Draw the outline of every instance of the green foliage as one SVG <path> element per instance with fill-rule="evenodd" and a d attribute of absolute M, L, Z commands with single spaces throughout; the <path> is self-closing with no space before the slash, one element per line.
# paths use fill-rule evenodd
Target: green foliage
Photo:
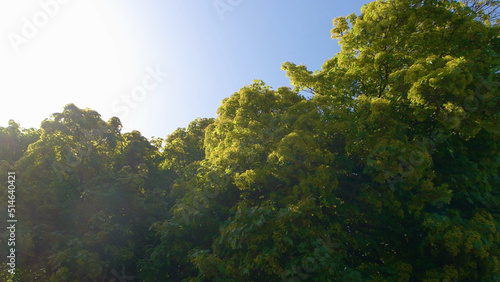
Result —
<path fill-rule="evenodd" d="M 12 164 L 18 160 L 25 152 L 29 145 L 37 141 L 40 136 L 40 131 L 32 128 L 28 129 L 20 128 L 20 124 L 15 123 L 14 119 L 9 121 L 9 126 L 5 128 L 0 126 L 0 160 L 8 161 Z"/>
<path fill-rule="evenodd" d="M 133 274 L 137 262 L 142 256 L 145 246 L 154 242 L 153 233 L 147 231 L 152 223 L 164 219 L 163 213 L 169 209 L 171 204 L 165 196 L 170 187 L 159 167 L 163 160 L 157 149 L 137 131 L 120 134 L 121 124 L 116 117 L 107 122 L 102 121 L 98 113 L 87 109 L 83 110 L 71 104 L 66 106 L 62 113 L 57 113 L 42 123 L 40 138 L 31 144 L 24 154 L 9 171 L 16 171 L 18 182 L 17 196 L 22 199 L 17 206 L 18 220 L 24 222 L 17 231 L 18 240 L 22 242 L 17 250 L 20 264 L 23 268 L 22 280 L 45 279 L 72 281 L 93 281 L 112 276 L 111 270 L 126 268 Z"/>
<path fill-rule="evenodd" d="M 343 50 L 314 73 L 292 63 L 282 65 L 296 90 L 283 88 L 273 91 L 258 81 L 223 101 L 214 124 L 208 127 L 205 143 L 206 157 L 200 168 L 212 169 L 227 180 L 219 187 L 200 169 L 186 187 L 183 201 L 174 206 L 172 219 L 158 226 L 158 236 L 162 237 L 161 251 L 169 264 L 186 266 L 187 272 L 177 278 L 256 280 L 276 280 L 283 277 L 307 280 L 324 280 L 328 278 L 367 280 L 451 279 L 470 280 L 498 278 L 498 193 L 493 187 L 498 187 L 498 27 L 481 19 L 481 12 L 454 1 L 374 1 L 364 7 L 361 14 L 335 19 L 331 36 L 338 39 Z M 320 260 L 313 255 L 315 239 L 327 240 L 329 256 Z M 300 89 L 315 94 L 309 101 L 296 94 Z M 217 192 L 205 192 L 207 181 Z M 314 262 L 314 267 L 308 267 L 306 262 Z"/>
<path fill-rule="evenodd" d="M 379 0 L 365 5 L 360 13 L 334 19 L 332 33 L 342 50 L 315 72 L 289 62 L 282 65 L 293 86 L 274 90 L 257 80 L 224 100 L 218 110 L 216 119 L 196 119 L 186 128 L 179 128 L 166 138 L 146 139 L 137 131 L 121 134 L 121 122 L 115 117 L 106 122 L 94 111 L 70 105 L 43 122 L 40 130 L 24 130 L 12 121 L 7 128 L 0 128 L 0 172 L 15 171 L 19 177 L 19 217 L 23 224 L 18 231 L 20 272 L 14 278 L 23 280 L 88 281 L 119 279 L 117 270 L 144 281 L 271 281 L 284 280 L 327 281 L 495 281 L 500 280 L 500 255 L 499 101 L 499 49 L 498 1 L 449 1 Z M 300 90 L 313 94 L 311 98 L 300 96 Z M 0 198 L 4 203 L 7 196 L 3 190 Z"/>

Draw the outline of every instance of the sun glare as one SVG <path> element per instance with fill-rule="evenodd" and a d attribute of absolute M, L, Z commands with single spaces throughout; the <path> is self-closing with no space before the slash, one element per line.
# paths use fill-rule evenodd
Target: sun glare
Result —
<path fill-rule="evenodd" d="M 0 107 L 0 126 L 5 126 L 9 119 L 13 119 L 24 127 L 38 127 L 42 120 L 49 117 L 51 113 L 60 111 L 66 103 L 75 103 L 79 108 L 90 107 L 105 115 L 105 105 L 100 108 L 94 105 L 107 103 L 113 95 L 119 96 L 121 81 L 125 80 L 127 74 L 123 70 L 130 69 L 129 55 L 123 53 L 123 39 L 118 36 L 119 32 L 106 22 L 105 9 L 100 9 L 99 2 L 93 1 L 54 1 L 35 2 L 27 4 L 22 1 L 5 1 L 0 4 L 0 15 L 3 38 L 0 48 L 0 91 L 3 102 Z M 42 2 L 51 4 L 43 7 Z"/>

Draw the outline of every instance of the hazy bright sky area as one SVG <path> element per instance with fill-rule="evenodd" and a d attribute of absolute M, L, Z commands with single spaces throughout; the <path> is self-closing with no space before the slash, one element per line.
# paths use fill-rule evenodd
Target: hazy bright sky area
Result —
<path fill-rule="evenodd" d="M 197 117 L 216 117 L 216 111 L 222 100 L 257 78 L 274 88 L 291 85 L 280 65 L 286 61 L 307 65 L 310 70 L 319 70 L 323 62 L 339 51 L 338 43 L 329 37 L 333 18 L 354 12 L 358 14 L 367 0 L 337 1 L 278 0 L 274 1 L 238 0 L 135 0 L 42 0 L 38 1 L 24 0 L 20 1 L 1 1 L 0 6 L 0 106 L 0 126 L 7 126 L 9 119 L 13 119 L 24 127 L 39 127 L 41 122 L 55 112 L 61 112 L 65 104 L 72 103 L 81 108 L 90 108 L 99 112 L 105 121 L 114 116 L 119 117 L 124 127 L 122 132 L 138 130 L 147 138 L 155 136 L 164 138 L 178 127 L 185 127 Z"/>

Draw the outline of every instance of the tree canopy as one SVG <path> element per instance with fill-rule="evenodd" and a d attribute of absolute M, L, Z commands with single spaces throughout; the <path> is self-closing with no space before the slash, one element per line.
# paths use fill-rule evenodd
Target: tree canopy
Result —
<path fill-rule="evenodd" d="M 293 86 L 273 89 L 258 79 L 222 101 L 215 118 L 194 120 L 187 128 L 179 128 L 167 137 L 148 140 L 137 131 L 122 133 L 119 118 L 103 121 L 97 112 L 70 104 L 41 123 L 41 129 L 24 129 L 12 120 L 6 128 L 0 127 L 0 169 L 3 175 L 15 170 L 18 180 L 18 271 L 13 277 L 4 270 L 0 275 L 4 281 L 94 281 L 106 279 L 156 281 L 500 281 L 500 155 L 499 76 L 500 28 L 497 9 L 500 1 L 402 0 L 380 0 L 364 5 L 360 13 L 334 19 L 331 34 L 340 44 L 342 50 L 315 72 L 288 61 L 281 66 Z M 7 189 L 1 189 L 0 200 L 7 203 Z"/>

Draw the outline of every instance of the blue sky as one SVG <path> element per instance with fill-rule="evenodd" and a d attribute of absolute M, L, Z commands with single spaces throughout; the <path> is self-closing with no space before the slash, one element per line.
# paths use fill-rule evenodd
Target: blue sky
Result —
<path fill-rule="evenodd" d="M 220 101 L 256 79 L 262 80 L 275 89 L 290 84 L 280 65 L 286 61 L 307 65 L 310 70 L 318 70 L 324 61 L 339 51 L 338 43 L 329 37 L 333 18 L 354 12 L 358 14 L 365 1 L 303 1 L 197 0 L 146 1 L 118 0 L 105 1 L 89 0 L 43 0 L 18 3 L 0 4 L 0 33 L 5 35 L 0 43 L 0 60 L 7 62 L 0 67 L 0 92 L 4 101 L 0 107 L 0 126 L 6 126 L 9 119 L 14 119 L 24 127 L 38 127 L 41 121 L 71 102 L 82 108 L 88 107 L 98 111 L 105 120 L 117 115 L 122 121 L 125 131 L 138 130 L 146 137 L 165 137 L 178 127 L 185 127 L 197 117 L 215 117 Z"/>

